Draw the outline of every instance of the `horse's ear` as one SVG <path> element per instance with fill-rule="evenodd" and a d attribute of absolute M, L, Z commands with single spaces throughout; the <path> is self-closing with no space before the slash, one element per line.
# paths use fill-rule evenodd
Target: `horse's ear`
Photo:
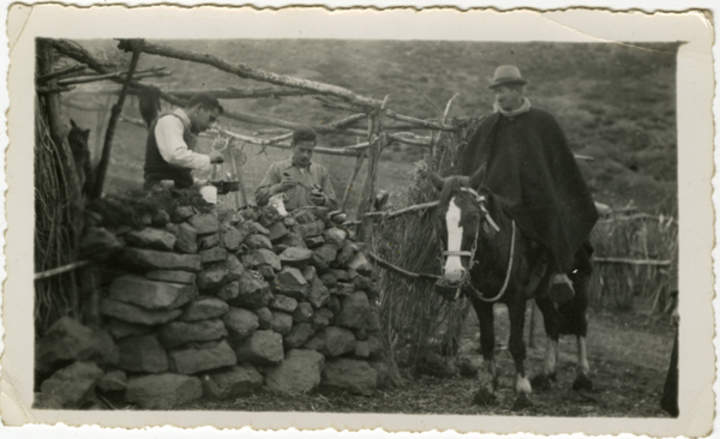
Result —
<path fill-rule="evenodd" d="M 482 164 L 478 170 L 470 177 L 469 182 L 469 186 L 473 188 L 479 187 L 483 182 L 485 178 L 486 172 L 486 164 Z"/>
<path fill-rule="evenodd" d="M 432 184 L 439 190 L 443 188 L 445 183 L 444 179 L 434 172 L 428 172 L 428 176 Z"/>
<path fill-rule="evenodd" d="M 74 120 L 72 119 L 70 119 L 71 126 L 72 128 L 76 128 L 78 127 Z"/>

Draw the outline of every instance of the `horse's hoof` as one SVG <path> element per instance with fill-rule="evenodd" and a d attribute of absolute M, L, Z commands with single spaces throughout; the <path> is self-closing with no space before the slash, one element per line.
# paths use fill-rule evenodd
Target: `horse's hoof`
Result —
<path fill-rule="evenodd" d="M 519 410 L 523 410 L 532 407 L 533 405 L 529 397 L 526 393 L 520 393 L 516 398 L 516 399 L 513 406 L 513 410 L 517 411 Z"/>
<path fill-rule="evenodd" d="M 494 393 L 486 389 L 481 387 L 473 396 L 473 402 L 475 405 L 486 406 L 492 405 L 496 403 L 497 399 Z"/>
<path fill-rule="evenodd" d="M 572 389 L 575 391 L 582 391 L 580 390 L 592 391 L 593 389 L 592 381 L 584 374 L 579 374 L 576 378 L 573 383 Z"/>
<path fill-rule="evenodd" d="M 539 391 L 547 391 L 552 388 L 552 384 L 557 378 L 553 375 L 542 374 L 538 374 L 531 379 L 531 384 L 533 389 Z"/>

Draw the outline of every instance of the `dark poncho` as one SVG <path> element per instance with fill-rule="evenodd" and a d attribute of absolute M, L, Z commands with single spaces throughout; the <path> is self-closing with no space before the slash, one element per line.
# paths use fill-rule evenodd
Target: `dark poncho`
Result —
<path fill-rule="evenodd" d="M 466 146 L 459 151 L 454 171 L 463 175 L 473 175 L 484 162 L 487 168 L 484 185 L 493 192 L 508 209 L 522 231 L 530 238 L 539 242 L 551 252 L 557 270 L 566 271 L 572 269 L 574 254 L 587 239 L 598 217 L 594 204 L 561 129 L 553 116 L 544 111 L 532 108 L 528 112 L 509 118 L 496 112 L 482 120 Z"/>

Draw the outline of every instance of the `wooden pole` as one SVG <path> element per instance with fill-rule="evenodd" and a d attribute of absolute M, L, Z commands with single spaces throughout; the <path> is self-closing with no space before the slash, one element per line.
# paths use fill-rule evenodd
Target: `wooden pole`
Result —
<path fill-rule="evenodd" d="M 133 46 L 132 56 L 126 79 L 117 101 L 111 110 L 111 114 L 105 134 L 105 138 L 100 161 L 97 170 L 95 180 L 90 197 L 96 199 L 100 197 L 102 193 L 106 174 L 109 163 L 110 155 L 112 147 L 112 140 L 116 126 L 121 114 L 128 88 L 132 80 L 132 77 L 137 65 L 142 49 L 140 43 L 136 41 Z"/>
<path fill-rule="evenodd" d="M 381 106 L 381 101 L 357 94 L 347 88 L 320 82 L 265 71 L 240 63 L 232 65 L 221 59 L 208 54 L 200 54 L 151 43 L 145 42 L 143 51 L 148 54 L 158 55 L 208 65 L 243 78 L 252 79 L 324 94 L 332 95 L 368 107 L 377 107 Z"/>

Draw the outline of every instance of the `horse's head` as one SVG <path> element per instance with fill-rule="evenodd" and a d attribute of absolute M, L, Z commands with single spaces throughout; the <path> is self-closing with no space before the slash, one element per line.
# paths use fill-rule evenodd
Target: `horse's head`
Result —
<path fill-rule="evenodd" d="M 490 193 L 484 189 L 477 189 L 482 178 L 482 173 L 478 172 L 471 177 L 453 176 L 443 179 L 431 173 L 431 179 L 440 192 L 440 198 L 437 212 L 439 216 L 441 234 L 445 239 L 444 261 L 441 281 L 445 286 L 456 287 L 463 283 L 480 251 L 479 245 L 482 241 L 490 239 L 500 230 L 490 211 Z"/>

